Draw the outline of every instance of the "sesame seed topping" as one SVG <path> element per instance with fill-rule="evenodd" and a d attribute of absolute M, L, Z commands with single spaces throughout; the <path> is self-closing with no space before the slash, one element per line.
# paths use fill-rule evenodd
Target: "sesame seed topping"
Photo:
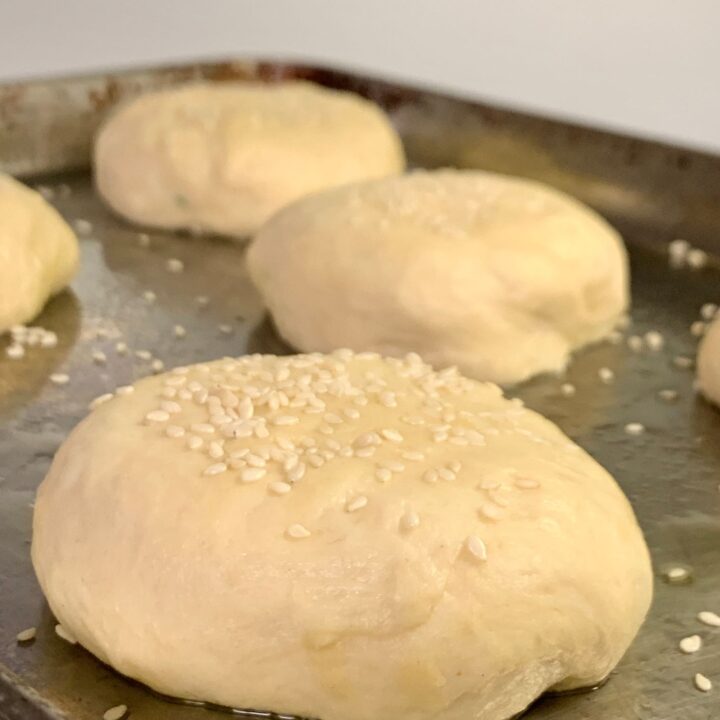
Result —
<path fill-rule="evenodd" d="M 32 641 L 36 638 L 36 627 L 30 627 L 16 634 L 16 641 L 19 643 L 28 643 Z"/>
<path fill-rule="evenodd" d="M 25 353 L 25 349 L 21 344 L 13 343 L 7 347 L 5 352 L 7 357 L 10 359 L 20 359 L 24 357 Z"/>
<path fill-rule="evenodd" d="M 212 434 L 215 432 L 215 428 L 212 424 L 206 423 L 196 423 L 191 425 L 190 429 L 195 433 Z"/>
<path fill-rule="evenodd" d="M 128 347 L 126 343 L 122 341 L 120 341 L 115 344 L 115 350 L 117 354 L 121 355 L 125 355 L 128 351 Z"/>
<path fill-rule="evenodd" d="M 187 444 L 188 448 L 192 450 L 197 450 L 201 448 L 204 442 L 203 439 L 195 435 L 188 436 Z"/>
<path fill-rule="evenodd" d="M 206 468 L 203 474 L 209 476 L 220 474 L 226 472 L 228 468 L 226 463 L 221 462 L 210 465 Z"/>
<path fill-rule="evenodd" d="M 672 402 L 678 398 L 678 391 L 671 389 L 663 389 L 658 392 L 658 397 L 664 401 L 668 402 Z"/>
<path fill-rule="evenodd" d="M 480 507 L 479 512 L 483 517 L 489 520 L 499 520 L 502 516 L 502 509 L 495 504 L 491 503 L 485 503 Z"/>
<path fill-rule="evenodd" d="M 208 449 L 208 453 L 211 458 L 216 459 L 220 459 L 225 455 L 223 446 L 217 441 L 213 441 L 209 443 Z"/>
<path fill-rule="evenodd" d="M 615 378 L 615 374 L 611 369 L 606 367 L 601 367 L 598 372 L 599 377 L 603 383 L 608 384 L 613 382 Z"/>
<path fill-rule="evenodd" d="M 687 253 L 686 259 L 688 267 L 692 269 L 701 269 L 707 264 L 708 256 L 706 252 L 697 248 L 692 248 Z"/>
<path fill-rule="evenodd" d="M 284 426 L 293 425 L 299 423 L 299 417 L 292 415 L 282 415 L 273 419 L 272 423 L 277 426 Z"/>
<path fill-rule="evenodd" d="M 221 324 L 217 326 L 220 333 L 228 335 L 232 334 L 233 330 L 232 326 L 228 324 Z"/>
<path fill-rule="evenodd" d="M 375 476 L 378 481 L 383 483 L 389 481 L 392 477 L 392 472 L 384 467 L 380 467 L 375 472 Z"/>
<path fill-rule="evenodd" d="M 686 580 L 689 576 L 688 570 L 682 567 L 671 567 L 665 574 L 668 579 L 669 580 L 678 582 Z"/>
<path fill-rule="evenodd" d="M 180 259 L 176 258 L 171 258 L 167 260 L 166 265 L 168 272 L 173 273 L 179 273 L 183 272 L 184 268 L 184 263 Z"/>
<path fill-rule="evenodd" d="M 203 295 L 198 295 L 200 296 L 196 296 L 195 301 L 197 305 L 201 308 L 205 308 L 209 305 L 210 301 L 208 297 Z"/>
<path fill-rule="evenodd" d="M 152 291 L 151 290 L 147 290 L 143 292 L 142 296 L 146 303 L 151 304 L 155 302 L 157 298 L 156 294 Z"/>
<path fill-rule="evenodd" d="M 679 647 L 682 652 L 686 654 L 692 654 L 698 652 L 702 646 L 702 638 L 697 634 L 683 638 L 679 643 Z"/>
<path fill-rule="evenodd" d="M 706 328 L 706 323 L 702 321 L 694 321 L 690 326 L 690 332 L 693 337 L 701 337 L 704 335 Z"/>
<path fill-rule="evenodd" d="M 399 521 L 399 527 L 401 531 L 408 532 L 416 528 L 420 525 L 420 518 L 417 512 L 410 510 L 402 515 Z"/>
<path fill-rule="evenodd" d="M 368 498 L 364 494 L 353 499 L 347 503 L 345 508 L 348 513 L 352 513 L 357 511 L 367 506 L 368 502 Z"/>
<path fill-rule="evenodd" d="M 517 478 L 514 483 L 517 488 L 524 489 L 536 489 L 540 487 L 540 484 L 537 480 L 529 478 Z"/>
<path fill-rule="evenodd" d="M 54 373 L 50 375 L 50 380 L 53 384 L 60 385 L 64 385 L 68 383 L 70 379 L 69 375 L 64 373 Z"/>
<path fill-rule="evenodd" d="M 286 534 L 293 539 L 303 539 L 311 536 L 310 531 L 301 524 L 296 523 L 291 525 L 287 529 Z"/>
<path fill-rule="evenodd" d="M 89 407 L 92 411 L 93 410 L 112 399 L 113 399 L 114 395 L 113 393 L 105 393 L 95 398 L 90 404 Z"/>
<path fill-rule="evenodd" d="M 625 432 L 629 435 L 637 436 L 643 434 L 645 431 L 645 426 L 641 423 L 636 422 L 632 422 L 625 425 Z"/>
<path fill-rule="evenodd" d="M 147 413 L 145 417 L 146 421 L 153 423 L 159 423 L 166 422 L 170 417 L 170 413 L 165 410 L 161 409 L 162 410 L 155 410 Z"/>
<path fill-rule="evenodd" d="M 700 314 L 703 319 L 707 321 L 713 320 L 718 311 L 718 305 L 714 303 L 705 303 L 700 310 Z"/>
<path fill-rule="evenodd" d="M 296 465 L 290 470 L 287 473 L 287 479 L 292 483 L 296 483 L 300 481 L 304 476 L 306 472 L 306 465 L 301 462 Z"/>
<path fill-rule="evenodd" d="M 645 333 L 644 337 L 645 343 L 650 350 L 655 351 L 659 351 L 664 347 L 665 341 L 663 336 L 660 332 L 655 330 L 652 330 Z"/>
<path fill-rule="evenodd" d="M 570 383 L 563 383 L 560 387 L 560 391 L 563 396 L 568 397 L 574 396 L 576 392 L 575 386 Z"/>
<path fill-rule="evenodd" d="M 92 359 L 94 363 L 99 364 L 105 364 L 107 360 L 105 353 L 99 350 L 92 351 Z"/>
<path fill-rule="evenodd" d="M 289 493 L 292 489 L 292 485 L 286 482 L 282 481 L 272 481 L 268 486 L 269 491 L 277 495 L 283 495 Z"/>
<path fill-rule="evenodd" d="M 699 621 L 709 626 L 714 627 L 720 627 L 720 616 L 713 612 L 709 611 L 702 611 L 697 616 Z"/>
<path fill-rule="evenodd" d="M 402 458 L 409 461 L 416 462 L 422 461 L 426 458 L 423 453 L 416 451 L 406 451 L 401 454 Z"/>
<path fill-rule="evenodd" d="M 484 542 L 477 535 L 471 535 L 466 538 L 465 546 L 472 557 L 478 561 L 487 561 L 487 550 Z"/>
<path fill-rule="evenodd" d="M 104 712 L 103 716 L 103 720 L 123 720 L 127 716 L 128 708 L 125 704 L 121 704 L 110 708 Z"/>
<path fill-rule="evenodd" d="M 694 677 L 694 683 L 696 688 L 702 692 L 710 692 L 713 687 L 711 680 L 701 673 L 697 673 Z"/>
<path fill-rule="evenodd" d="M 151 363 L 151 370 L 155 373 L 159 373 L 163 371 L 165 367 L 164 362 L 159 359 L 153 359 Z"/>
<path fill-rule="evenodd" d="M 78 641 L 72 633 L 66 628 L 59 623 L 55 625 L 55 633 L 61 638 L 70 644 L 73 645 L 77 644 Z"/>
<path fill-rule="evenodd" d="M 640 352 L 643 347 L 643 338 L 637 335 L 630 335 L 627 340 L 627 344 L 629 349 L 634 352 Z"/>
<path fill-rule="evenodd" d="M 688 369 L 692 367 L 694 363 L 692 358 L 685 356 L 675 356 L 673 359 L 673 363 L 677 368 L 684 369 Z"/>
<path fill-rule="evenodd" d="M 423 475 L 423 480 L 428 483 L 436 483 L 438 479 L 438 472 L 433 469 L 428 469 Z"/>
<path fill-rule="evenodd" d="M 449 468 L 442 467 L 437 469 L 437 473 L 440 478 L 445 481 L 452 481 L 456 479 L 456 474 Z"/>
<path fill-rule="evenodd" d="M 403 437 L 397 430 L 393 429 L 381 429 L 381 434 L 385 439 L 390 441 L 394 443 L 403 443 Z"/>
<path fill-rule="evenodd" d="M 241 481 L 245 483 L 250 483 L 255 482 L 261 479 L 265 476 L 267 471 L 264 467 L 250 467 L 241 471 L 240 476 Z"/>

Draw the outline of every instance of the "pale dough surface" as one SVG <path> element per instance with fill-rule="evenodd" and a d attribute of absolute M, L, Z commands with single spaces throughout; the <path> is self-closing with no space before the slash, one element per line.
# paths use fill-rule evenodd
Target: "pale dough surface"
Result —
<path fill-rule="evenodd" d="M 0 173 L 0 334 L 14 325 L 27 323 L 38 315 L 49 298 L 60 291 L 70 282 L 77 268 L 79 255 L 78 243 L 74 233 L 56 210 L 35 191 L 9 176 Z"/>
<path fill-rule="evenodd" d="M 194 366 L 140 381 L 132 394 L 119 396 L 100 406 L 75 429 L 58 453 L 36 500 L 32 556 L 38 577 L 56 618 L 89 650 L 121 672 L 170 695 L 331 720 L 411 719 L 416 720 L 506 720 L 548 688 L 589 687 L 605 678 L 629 646 L 649 607 L 652 580 L 647 550 L 629 503 L 610 475 L 548 420 L 503 397 L 498 387 L 464 379 L 452 371 L 434 373 L 415 356 L 395 361 L 341 351 L 329 356 L 255 356 Z M 203 438 L 202 448 L 190 450 L 191 436 Z"/>
<path fill-rule="evenodd" d="M 697 377 L 699 389 L 707 399 L 720 406 L 720 319 L 715 319 L 707 330 L 699 346 L 697 362 Z"/>
<path fill-rule="evenodd" d="M 278 209 L 303 195 L 343 184 L 398 173 L 404 169 L 404 157 L 400 139 L 379 107 L 355 94 L 326 89 L 306 82 L 286 82 L 277 84 L 241 83 L 199 84 L 145 94 L 116 110 L 98 133 L 94 152 L 95 180 L 100 194 L 117 213 L 136 223 L 172 229 L 187 228 L 241 237 L 253 232 Z"/>
<path fill-rule="evenodd" d="M 518 382 L 540 372 L 562 370 L 571 351 L 607 335 L 629 304 L 628 262 L 621 238 L 601 217 L 572 198 L 539 183 L 484 172 L 447 170 L 412 174 L 329 191 L 298 202 L 276 215 L 258 234 L 247 255 L 251 275 L 262 294 L 281 334 L 298 350 L 328 352 L 339 346 L 396 356 L 415 350 L 436 367 L 455 365 L 471 377 L 503 383 Z"/>

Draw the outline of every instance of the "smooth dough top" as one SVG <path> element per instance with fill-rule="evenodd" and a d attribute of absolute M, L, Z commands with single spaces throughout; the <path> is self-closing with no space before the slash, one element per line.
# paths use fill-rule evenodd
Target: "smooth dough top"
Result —
<path fill-rule="evenodd" d="M 79 256 L 77 238 L 58 212 L 35 191 L 7 175 L 0 173 L 0 334 L 14 325 L 27 323 L 39 314 L 48 298 L 62 290 L 71 280 L 77 268 Z"/>
<path fill-rule="evenodd" d="M 339 346 L 397 356 L 413 350 L 436 367 L 455 365 L 471 377 L 503 383 L 518 382 L 536 373 L 563 369 L 572 350 L 607 335 L 629 304 L 627 256 L 621 238 L 600 216 L 571 197 L 538 183 L 485 172 L 444 170 L 423 172 L 332 190 L 301 200 L 277 214 L 258 234 L 248 254 L 249 268 L 282 335 L 298 350 L 328 352 Z"/>
<path fill-rule="evenodd" d="M 505 398 L 496 386 L 467 380 L 451 370 L 435 373 L 415 355 L 399 361 L 337 350 L 333 355 L 251 356 L 184 368 L 143 380 L 99 407 L 75 429 L 58 453 L 36 500 L 32 554 L 38 578 L 57 618 L 88 649 L 120 671 L 170 695 L 331 720 L 509 718 L 546 689 L 591 686 L 606 677 L 627 648 L 647 611 L 652 590 L 647 549 L 627 500 L 609 474 L 546 419 Z"/>
<path fill-rule="evenodd" d="M 115 211 L 133 221 L 151 226 L 189 228 L 236 236 L 251 234 L 279 208 L 309 193 L 343 184 L 402 172 L 405 160 L 400 140 L 383 112 L 373 103 L 354 94 L 324 88 L 307 82 L 285 82 L 276 84 L 244 83 L 197 84 L 145 94 L 114 111 L 97 136 L 94 159 L 96 184 L 101 195 Z"/>
<path fill-rule="evenodd" d="M 710 324 L 702 340 L 698 350 L 697 367 L 697 376 L 699 389 L 707 399 L 720 406 L 720 316 Z"/>

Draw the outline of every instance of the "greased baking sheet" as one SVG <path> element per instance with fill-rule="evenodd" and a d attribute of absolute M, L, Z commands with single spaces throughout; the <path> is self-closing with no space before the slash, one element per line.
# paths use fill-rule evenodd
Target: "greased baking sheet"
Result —
<path fill-rule="evenodd" d="M 285 352 L 246 276 L 243 243 L 151 232 L 147 248 L 138 231 L 114 217 L 97 202 L 87 170 L 91 133 L 109 106 L 141 90 L 204 77 L 219 80 L 297 76 L 359 91 L 386 106 L 403 136 L 412 165 L 478 167 L 543 179 L 593 204 L 622 231 L 630 247 L 633 270 L 633 320 L 619 343 L 604 342 L 578 354 L 564 378 L 541 377 L 512 392 L 560 425 L 615 475 L 633 503 L 652 552 L 656 574 L 655 602 L 640 635 L 606 686 L 593 693 L 543 699 L 528 712 L 532 720 L 704 720 L 720 716 L 720 632 L 696 620 L 698 611 L 720 609 L 720 414 L 693 394 L 693 370 L 677 357 L 694 358 L 697 340 L 688 330 L 705 302 L 720 301 L 720 269 L 713 254 L 720 248 L 720 158 L 554 122 L 345 73 L 282 64 L 241 62 L 211 64 L 0 87 L 0 168 L 20 175 L 45 191 L 68 220 L 84 219 L 81 270 L 70 291 L 53 299 L 36 323 L 57 332 L 60 343 L 53 349 L 30 348 L 23 360 L 6 359 L 0 339 L 0 717 L 28 720 L 47 718 L 97 719 L 110 707 L 127 703 L 134 718 L 185 720 L 212 717 L 218 710 L 172 704 L 114 673 L 83 650 L 59 639 L 32 572 L 29 557 L 33 495 L 59 445 L 94 397 L 151 372 L 150 361 L 134 354 L 146 350 L 169 366 L 248 352 Z M 668 268 L 666 242 L 681 236 L 710 252 L 708 267 L 696 270 Z M 662 350 L 634 352 L 627 347 L 626 336 L 659 329 L 666 341 Z M 697 633 L 706 641 L 700 653 L 685 656 L 677 649 L 680 638 Z M 675 565 L 690 569 L 690 583 L 668 584 L 662 573 Z M 715 690 L 702 694 L 692 683 L 696 671 L 714 680 Z M 24 647 L 15 642 L 17 632 L 36 625 L 37 641 Z M 632 421 L 646 427 L 642 435 L 628 435 L 623 428 Z M 597 372 L 605 366 L 615 373 L 614 383 L 602 383 Z M 61 386 L 49 381 L 51 373 L 68 373 L 70 382 Z M 168 272 L 167 259 L 182 259 L 184 272 Z M 663 400 L 657 393 L 671 389 L 678 392 L 677 400 Z M 560 392 L 563 382 L 577 387 L 573 397 Z M 175 324 L 187 329 L 184 339 L 174 336 Z M 94 351 L 105 353 L 105 364 L 92 359 Z M 117 353 L 116 343 L 127 343 L 128 354 Z"/>

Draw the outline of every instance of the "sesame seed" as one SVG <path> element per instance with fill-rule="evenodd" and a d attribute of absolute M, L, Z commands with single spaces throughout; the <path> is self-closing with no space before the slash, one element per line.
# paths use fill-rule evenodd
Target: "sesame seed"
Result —
<path fill-rule="evenodd" d="M 195 301 L 198 306 L 202 308 L 206 307 L 208 306 L 210 301 L 208 297 L 203 295 L 198 295 L 200 296 L 196 296 Z"/>
<path fill-rule="evenodd" d="M 300 481 L 304 476 L 306 472 L 306 465 L 301 462 L 296 465 L 287 472 L 287 479 L 292 483 L 296 483 Z"/>
<path fill-rule="evenodd" d="M 439 477 L 443 480 L 448 481 L 452 481 L 456 479 L 456 474 L 451 469 L 442 467 L 444 468 L 438 468 L 437 473 Z"/>
<path fill-rule="evenodd" d="M 242 482 L 247 483 L 255 482 L 263 478 L 266 474 L 266 469 L 263 467 L 252 467 L 244 469 L 240 472 L 240 478 Z"/>
<path fill-rule="evenodd" d="M 642 350 L 643 346 L 643 338 L 637 335 L 630 335 L 627 340 L 627 344 L 630 350 L 634 352 L 638 352 Z"/>
<path fill-rule="evenodd" d="M 36 627 L 30 627 L 16 634 L 16 641 L 19 643 L 28 643 L 32 641 L 36 638 Z"/>
<path fill-rule="evenodd" d="M 153 410 L 155 411 L 148 412 L 145 417 L 146 421 L 154 423 L 166 422 L 170 418 L 170 414 L 165 410 Z"/>
<path fill-rule="evenodd" d="M 370 433 L 366 433 L 357 437 L 353 443 L 354 447 L 362 449 L 362 448 L 366 448 L 380 443 L 380 439 L 377 433 L 372 432 Z"/>
<path fill-rule="evenodd" d="M 292 415 L 283 415 L 277 417 L 272 420 L 272 423 L 277 426 L 284 426 L 293 425 L 299 423 L 299 417 Z"/>
<path fill-rule="evenodd" d="M 78 235 L 88 236 L 92 232 L 93 228 L 92 223 L 85 219 L 81 218 L 78 218 L 73 221 L 73 226 Z"/>
<path fill-rule="evenodd" d="M 113 393 L 105 393 L 95 398 L 90 404 L 89 407 L 92 411 L 93 410 L 112 399 L 113 399 L 114 395 Z"/>
<path fill-rule="evenodd" d="M 403 459 L 415 462 L 422 461 L 426 458 L 423 453 L 415 451 L 406 451 L 402 453 Z"/>
<path fill-rule="evenodd" d="M 447 432 L 440 432 L 438 433 L 434 433 L 433 436 L 433 441 L 437 443 L 443 442 L 447 440 L 449 436 Z"/>
<path fill-rule="evenodd" d="M 195 435 L 191 435 L 188 439 L 187 444 L 188 448 L 192 450 L 197 450 L 201 448 L 204 442 L 203 439 Z"/>
<path fill-rule="evenodd" d="M 688 369 L 693 366 L 693 362 L 692 358 L 685 356 L 675 356 L 673 359 L 673 363 L 677 368 L 684 369 Z"/>
<path fill-rule="evenodd" d="M 123 720 L 126 716 L 128 712 L 128 707 L 123 704 L 112 707 L 104 712 L 103 716 L 103 720 Z"/>
<path fill-rule="evenodd" d="M 50 375 L 50 380 L 53 384 L 60 385 L 64 385 L 68 383 L 70 379 L 69 375 L 64 373 L 54 373 Z"/>
<path fill-rule="evenodd" d="M 228 468 L 225 462 L 221 462 L 210 465 L 206 468 L 203 474 L 209 476 L 220 474 L 226 472 Z"/>
<path fill-rule="evenodd" d="M 22 359 L 25 355 L 25 348 L 19 344 L 13 343 L 6 348 L 5 352 L 6 356 L 10 359 Z"/>
<path fill-rule="evenodd" d="M 159 359 L 154 359 L 151 364 L 151 368 L 154 373 L 158 373 L 163 371 L 165 366 L 163 361 Z"/>
<path fill-rule="evenodd" d="M 694 683 L 696 688 L 702 692 L 710 692 L 713 687 L 711 680 L 701 673 L 697 673 L 694 677 Z"/>
<path fill-rule="evenodd" d="M 185 430 L 183 427 L 176 425 L 170 425 L 165 428 L 165 433 L 168 437 L 175 438 L 183 437 L 185 434 Z"/>
<path fill-rule="evenodd" d="M 375 470 L 375 476 L 377 480 L 381 482 L 385 482 L 389 481 L 392 477 L 391 471 L 386 468 L 382 467 Z"/>
<path fill-rule="evenodd" d="M 223 334 L 228 335 L 232 334 L 233 330 L 232 326 L 228 324 L 219 324 L 218 327 L 219 332 Z"/>
<path fill-rule="evenodd" d="M 107 360 L 105 353 L 99 350 L 93 351 L 91 356 L 94 363 L 99 364 L 105 364 Z"/>
<path fill-rule="evenodd" d="M 700 315 L 704 320 L 709 321 L 714 318 L 718 311 L 718 305 L 714 303 L 705 303 L 700 310 Z"/>
<path fill-rule="evenodd" d="M 55 633 L 61 638 L 72 645 L 76 645 L 78 641 L 72 633 L 66 628 L 59 623 L 55 625 Z"/>
<path fill-rule="evenodd" d="M 479 512 L 484 518 L 491 520 L 497 520 L 501 518 L 502 512 L 501 508 L 494 504 L 490 503 L 485 503 L 480 507 Z"/>
<path fill-rule="evenodd" d="M 615 378 L 615 374 L 611 369 L 606 367 L 601 367 L 598 372 L 598 376 L 603 383 L 608 384 L 613 382 Z"/>
<path fill-rule="evenodd" d="M 471 556 L 478 561 L 487 561 L 487 550 L 484 542 L 476 535 L 471 535 L 466 538 L 465 545 Z"/>
<path fill-rule="evenodd" d="M 142 296 L 146 303 L 152 304 L 156 301 L 157 297 L 155 293 L 151 290 L 147 290 L 143 292 Z"/>
<path fill-rule="evenodd" d="M 368 502 L 368 497 L 361 495 L 348 502 L 345 508 L 348 513 L 355 512 L 367 506 Z"/>
<path fill-rule="evenodd" d="M 720 616 L 713 612 L 709 611 L 702 611 L 697 616 L 699 621 L 709 626 L 714 627 L 720 627 Z"/>
<path fill-rule="evenodd" d="M 678 391 L 671 389 L 663 389 L 658 392 L 658 397 L 666 402 L 670 402 L 676 400 L 678 396 Z"/>
<path fill-rule="evenodd" d="M 381 429 L 381 434 L 385 439 L 390 441 L 394 443 L 399 443 L 403 442 L 403 437 L 397 430 L 393 429 Z"/>
<path fill-rule="evenodd" d="M 389 470 L 394 473 L 404 472 L 405 468 L 405 465 L 397 461 L 389 460 L 381 463 L 381 467 L 383 467 Z"/>
<path fill-rule="evenodd" d="M 169 258 L 166 263 L 166 269 L 171 273 L 182 273 L 184 269 L 184 263 L 180 259 L 176 258 Z"/>
<path fill-rule="evenodd" d="M 565 383 L 560 386 L 560 391 L 563 396 L 568 397 L 574 396 L 576 392 L 575 386 L 569 383 Z"/>
<path fill-rule="evenodd" d="M 146 248 L 150 246 L 151 242 L 150 236 L 144 233 L 139 233 L 137 239 L 138 245 L 141 247 Z"/>
<path fill-rule="evenodd" d="M 428 469 L 423 475 L 423 480 L 428 483 L 435 483 L 438 479 L 438 475 L 437 471 L 433 469 Z"/>
<path fill-rule="evenodd" d="M 190 428 L 193 432 L 207 434 L 212 434 L 215 432 L 215 428 L 212 424 L 206 423 L 196 423 L 192 424 Z"/>
<path fill-rule="evenodd" d="M 250 453 L 245 456 L 245 460 L 250 467 L 260 468 L 264 468 L 266 465 L 266 460 L 262 457 L 256 454 Z"/>
<path fill-rule="evenodd" d="M 182 338 L 186 337 L 187 332 L 184 326 L 178 324 L 173 327 L 173 333 L 176 338 Z"/>
<path fill-rule="evenodd" d="M 309 530 L 302 525 L 296 523 L 288 526 L 286 533 L 290 538 L 295 539 L 303 539 L 311 536 L 311 534 Z"/>
<path fill-rule="evenodd" d="M 292 489 L 292 485 L 283 481 L 272 481 L 268 486 L 268 488 L 273 494 L 282 495 L 289 493 Z"/>
<path fill-rule="evenodd" d="M 680 582 L 686 580 L 689 576 L 689 572 L 685 568 L 679 567 L 673 567 L 668 570 L 665 574 L 669 581 L 673 581 Z"/>
<path fill-rule="evenodd" d="M 517 488 L 524 489 L 536 489 L 540 487 L 540 483 L 536 480 L 531 478 L 517 478 L 514 483 Z"/>
<path fill-rule="evenodd" d="M 396 398 L 395 393 L 387 391 L 381 393 L 379 397 L 380 403 L 384 406 L 388 408 L 392 408 L 397 407 L 397 402 Z"/>
<path fill-rule="evenodd" d="M 686 259 L 688 267 L 692 269 L 701 269 L 707 264 L 708 256 L 706 252 L 697 248 L 692 248 L 687 253 Z"/>
<path fill-rule="evenodd" d="M 326 413 L 323 417 L 324 421 L 330 424 L 341 424 L 343 421 L 341 417 L 334 413 Z"/>
<path fill-rule="evenodd" d="M 671 264 L 678 266 L 684 264 L 686 257 L 691 246 L 689 242 L 683 239 L 676 239 L 669 243 L 668 248 Z"/>
<path fill-rule="evenodd" d="M 692 654 L 698 652 L 702 646 L 702 638 L 697 634 L 683 638 L 679 643 L 679 647 L 682 652 L 686 654 Z"/>
<path fill-rule="evenodd" d="M 115 344 L 115 350 L 117 354 L 121 355 L 125 355 L 128 351 L 128 347 L 126 343 L 122 341 L 120 341 Z"/>
<path fill-rule="evenodd" d="M 161 395 L 166 398 L 171 399 L 175 398 L 178 394 L 177 388 L 168 386 L 163 388 Z"/>
<path fill-rule="evenodd" d="M 169 400 L 165 400 L 160 403 L 161 409 L 167 412 L 172 414 L 181 412 L 181 406 L 177 402 Z"/>
<path fill-rule="evenodd" d="M 706 328 L 706 323 L 702 321 L 694 321 L 690 326 L 690 332 L 692 336 L 697 337 L 701 337 L 704 335 Z"/>
<path fill-rule="evenodd" d="M 360 413 L 357 409 L 353 408 L 345 408 L 343 411 L 344 415 L 349 419 L 357 419 L 360 417 Z"/>
<path fill-rule="evenodd" d="M 645 433 L 645 427 L 643 424 L 636 422 L 632 422 L 625 425 L 625 432 L 630 435 L 636 436 Z"/>
<path fill-rule="evenodd" d="M 645 333 L 644 338 L 645 343 L 649 349 L 653 351 L 657 351 L 661 350 L 664 346 L 665 342 L 663 335 L 658 331 L 652 330 Z"/>
<path fill-rule="evenodd" d="M 208 449 L 208 453 L 211 458 L 215 459 L 219 459 L 223 457 L 225 453 L 223 447 L 218 441 L 213 441 L 209 443 Z"/>
<path fill-rule="evenodd" d="M 420 523 L 420 517 L 416 512 L 409 510 L 402 515 L 399 521 L 399 527 L 401 531 L 407 532 L 418 527 Z"/>

